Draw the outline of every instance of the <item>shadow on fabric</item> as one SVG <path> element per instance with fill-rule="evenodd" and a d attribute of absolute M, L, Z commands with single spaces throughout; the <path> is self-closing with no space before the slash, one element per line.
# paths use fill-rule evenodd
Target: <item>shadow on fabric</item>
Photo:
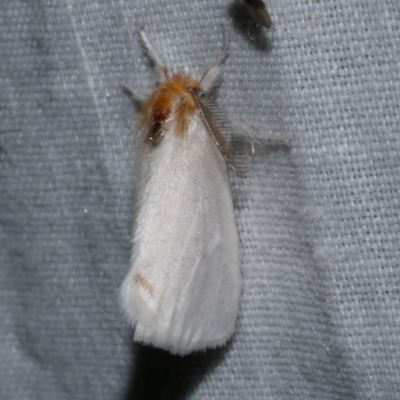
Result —
<path fill-rule="evenodd" d="M 132 377 L 124 400 L 145 400 L 149 399 L 154 400 L 160 399 L 167 400 L 171 399 L 178 400 L 187 398 L 188 394 L 193 391 L 202 380 L 206 374 L 210 373 L 221 361 L 230 345 L 213 350 L 191 354 L 184 357 L 173 355 L 166 351 L 137 344 L 134 343 L 132 348 L 134 361 Z"/>

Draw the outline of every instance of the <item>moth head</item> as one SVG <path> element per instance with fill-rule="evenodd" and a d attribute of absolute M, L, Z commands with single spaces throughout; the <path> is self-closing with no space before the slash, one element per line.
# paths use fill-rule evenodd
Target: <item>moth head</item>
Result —
<path fill-rule="evenodd" d="M 154 147 L 161 143 L 165 136 L 167 131 L 172 130 L 178 137 L 184 137 L 187 133 L 189 124 L 197 109 L 197 105 L 193 97 L 191 89 L 202 89 L 201 84 L 191 76 L 180 73 L 175 75 L 157 87 L 149 98 L 144 104 L 140 112 L 139 125 L 139 130 L 144 134 L 144 141 Z"/>

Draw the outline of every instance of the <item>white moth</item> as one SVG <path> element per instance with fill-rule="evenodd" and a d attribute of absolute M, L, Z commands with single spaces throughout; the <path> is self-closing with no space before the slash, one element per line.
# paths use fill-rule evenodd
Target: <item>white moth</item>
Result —
<path fill-rule="evenodd" d="M 133 241 L 133 253 L 130 264 L 130 270 L 121 287 L 121 302 L 123 310 L 135 330 L 134 340 L 167 350 L 174 354 L 184 355 L 191 352 L 224 345 L 232 336 L 238 312 L 241 289 L 241 272 L 239 242 L 227 169 L 228 164 L 237 175 L 243 175 L 231 149 L 231 131 L 227 121 L 209 95 L 219 76 L 221 63 L 227 54 L 227 39 L 223 50 L 215 65 L 206 72 L 200 81 L 181 72 L 169 78 L 167 71 L 145 33 L 141 29 L 141 37 L 159 72 L 160 84 L 142 106 L 138 123 L 139 136 L 142 144 L 141 174 L 136 225 Z"/>

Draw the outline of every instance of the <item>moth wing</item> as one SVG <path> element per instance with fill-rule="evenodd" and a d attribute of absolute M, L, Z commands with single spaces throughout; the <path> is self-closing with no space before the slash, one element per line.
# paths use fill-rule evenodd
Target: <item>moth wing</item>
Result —
<path fill-rule="evenodd" d="M 178 137 L 172 130 L 166 133 L 165 138 L 145 159 L 147 169 L 146 185 L 138 214 L 131 269 L 123 284 L 121 292 L 122 307 L 135 328 L 135 340 L 157 346 L 178 354 L 186 354 L 192 351 L 223 345 L 232 335 L 238 311 L 241 287 L 239 243 L 226 164 L 200 117 L 195 117 L 190 124 L 188 132 L 184 138 Z"/>

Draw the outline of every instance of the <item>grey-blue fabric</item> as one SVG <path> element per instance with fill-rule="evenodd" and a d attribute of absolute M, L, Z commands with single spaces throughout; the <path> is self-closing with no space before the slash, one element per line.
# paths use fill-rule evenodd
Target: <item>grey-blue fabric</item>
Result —
<path fill-rule="evenodd" d="M 0 399 L 37 399 L 398 399 L 400 395 L 400 211 L 399 207 L 400 145 L 400 6 L 398 0 L 267 1 L 274 27 L 270 31 L 259 29 L 238 0 L 159 0 L 31 1 L 15 0 L 0 2 Z M 218 100 L 229 119 L 251 126 L 261 138 L 291 138 L 293 147 L 265 146 L 254 155 L 248 179 L 230 176 L 241 243 L 243 292 L 235 333 L 228 346 L 183 358 L 132 343 L 132 330 L 120 313 L 118 291 L 129 265 L 135 196 L 134 146 L 137 105 L 121 87 L 126 82 L 146 96 L 154 89 L 155 73 L 138 37 L 139 26 L 143 26 L 171 72 L 188 71 L 198 78 L 216 61 L 223 42 L 224 20 L 230 31 L 230 52 L 223 66 L 223 79 L 218 90 Z"/>

